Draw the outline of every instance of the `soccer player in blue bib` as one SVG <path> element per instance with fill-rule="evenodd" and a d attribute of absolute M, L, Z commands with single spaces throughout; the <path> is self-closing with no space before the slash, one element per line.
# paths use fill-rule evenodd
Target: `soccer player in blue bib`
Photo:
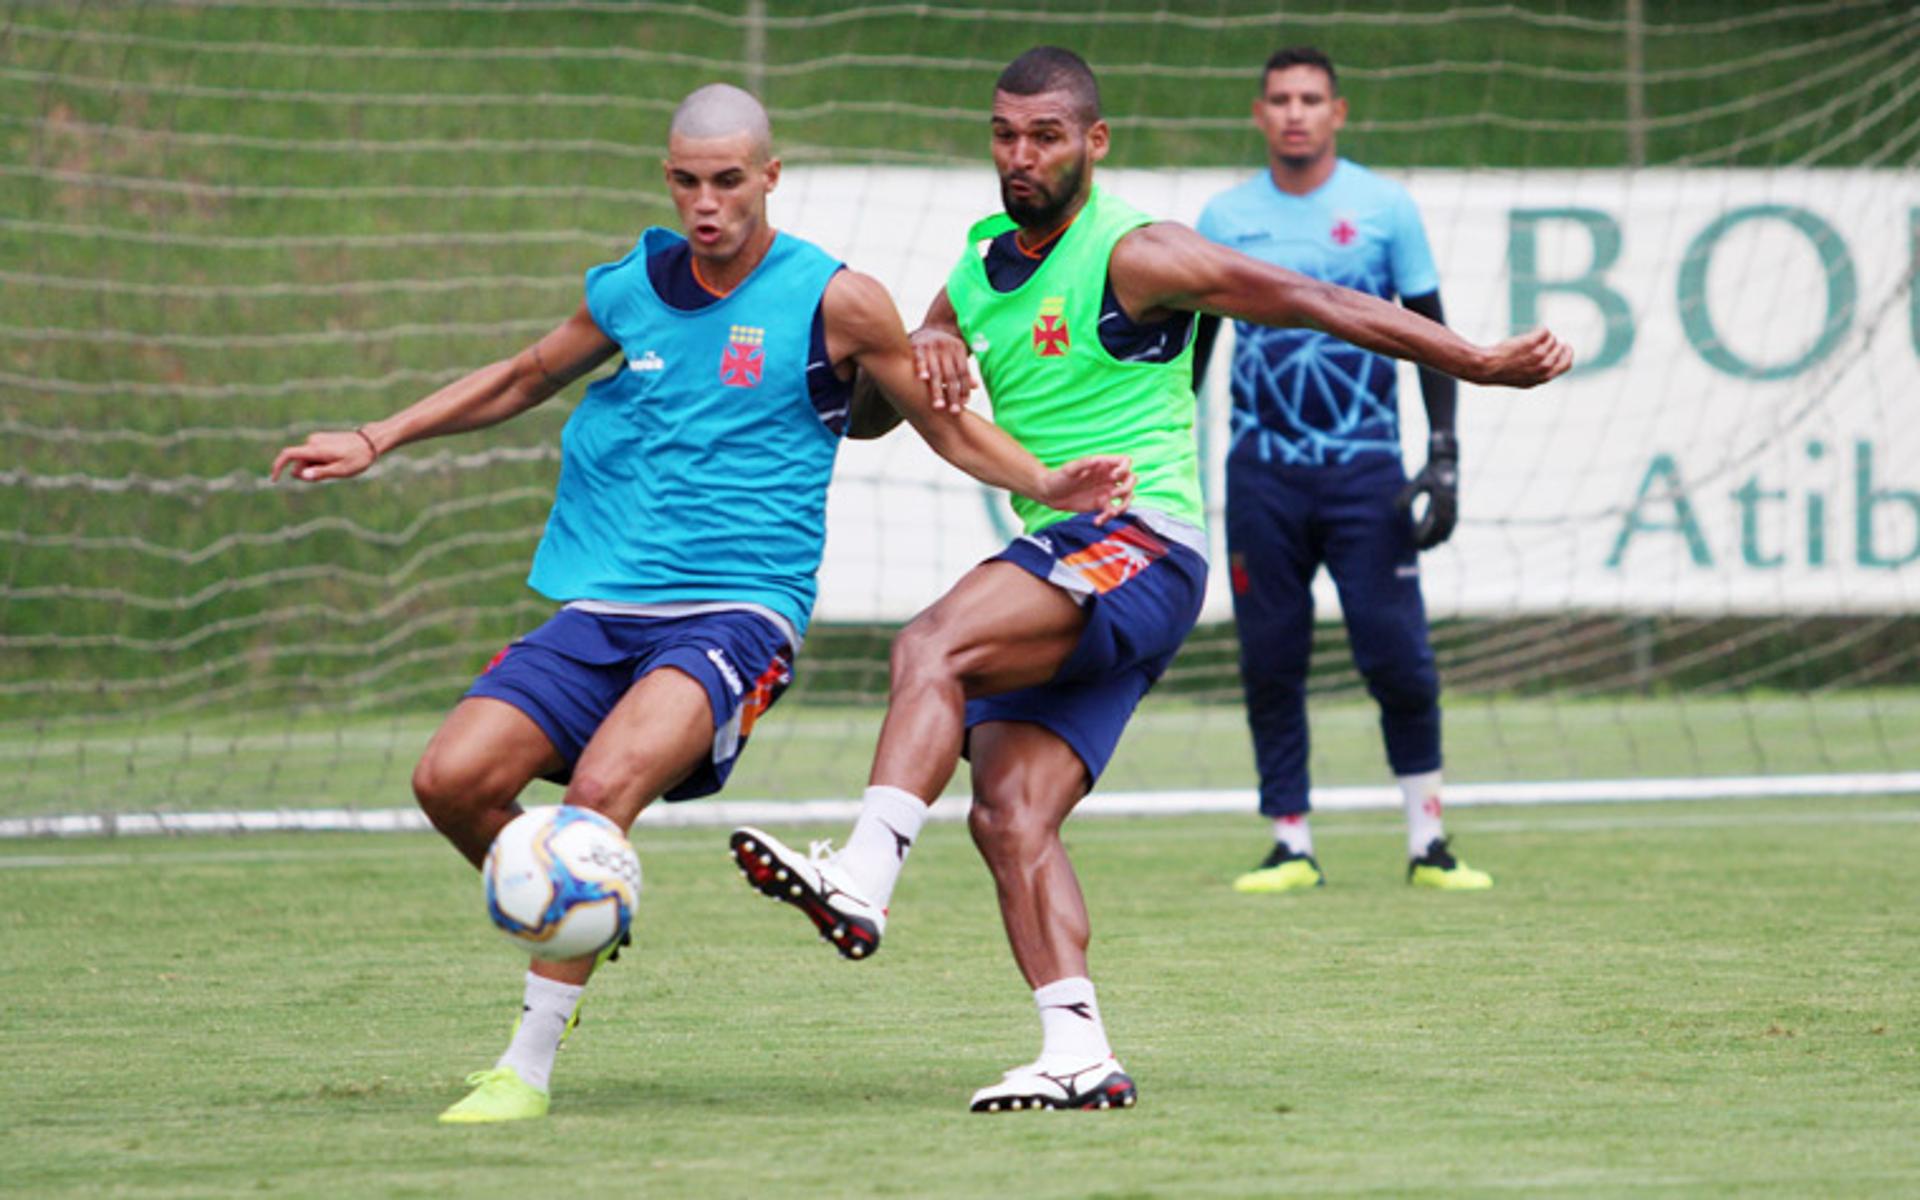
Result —
<path fill-rule="evenodd" d="M 475 866 L 519 808 L 517 796 L 536 777 L 566 782 L 565 803 L 601 811 L 626 829 L 653 799 L 686 800 L 720 790 L 758 719 L 786 690 L 815 599 L 829 476 L 850 420 L 882 433 L 899 417 L 855 377 L 878 385 L 939 454 L 982 481 L 1067 510 L 1112 513 L 1126 507 L 1133 476 L 1123 456 L 1086 457 L 1049 470 L 992 424 L 968 412 L 936 412 L 897 310 L 881 286 L 768 223 L 766 202 L 780 175 L 764 110 L 749 93 L 718 83 L 690 93 L 673 116 L 664 171 L 683 231 L 648 229 L 627 257 L 587 272 L 584 305 L 518 356 L 485 367 L 389 417 L 350 431 L 322 432 L 278 453 L 271 472 L 310 481 L 349 478 L 407 442 L 494 425 L 543 402 L 610 358 L 617 366 L 591 384 L 563 430 L 559 487 L 528 583 L 564 607 L 496 657 L 440 727 L 413 774 L 415 795 L 432 822 Z M 551 1067 L 596 959 L 531 964 L 520 1018 L 506 1052 L 440 1120 L 467 1124 L 541 1117 L 548 1111 Z"/>
<path fill-rule="evenodd" d="M 1313 577 L 1324 563 L 1336 583 L 1355 661 L 1379 707 L 1387 757 L 1403 796 L 1408 832 L 1410 883 L 1450 890 L 1486 889 L 1493 881 L 1451 855 L 1442 826 L 1439 684 L 1418 577 L 1418 554 L 1447 540 L 1457 516 L 1456 380 L 1424 366 L 1419 374 L 1430 430 L 1427 466 L 1409 484 L 1402 469 L 1394 361 L 1320 331 L 1237 323 L 1232 359 L 1231 445 L 1227 457 L 1227 542 L 1241 669 L 1260 780 L 1260 811 L 1273 821 L 1275 841 L 1265 860 L 1233 883 L 1242 893 L 1284 892 L 1325 883 L 1310 836 L 1306 689 L 1314 626 Z M 1403 188 L 1336 154 L 1335 141 L 1348 113 L 1331 60 L 1311 47 L 1277 51 L 1265 64 L 1253 119 L 1268 143 L 1268 169 L 1211 200 L 1196 226 L 1203 236 L 1256 258 L 1392 301 L 1438 322 L 1443 320 L 1438 277 L 1418 211 Z"/>

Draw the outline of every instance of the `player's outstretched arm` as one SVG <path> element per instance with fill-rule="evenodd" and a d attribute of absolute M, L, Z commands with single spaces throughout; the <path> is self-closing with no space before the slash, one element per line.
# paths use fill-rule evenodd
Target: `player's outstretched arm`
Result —
<path fill-rule="evenodd" d="M 901 423 L 903 417 L 867 372 L 856 369 L 850 401 L 846 435 L 850 440 L 872 440 L 888 434 Z"/>
<path fill-rule="evenodd" d="M 917 360 L 892 300 L 878 281 L 851 271 L 841 271 L 829 285 L 824 301 L 829 354 L 837 363 L 852 358 L 864 377 L 884 391 L 894 406 L 940 456 L 985 484 L 1013 491 L 1055 509 L 1111 515 L 1125 510 L 1136 481 L 1126 456 L 1089 456 L 1050 470 L 1010 436 L 989 421 L 963 409 L 965 392 L 949 411 L 937 410 L 930 388 L 931 380 Z"/>
<path fill-rule="evenodd" d="M 921 326 L 910 337 L 917 373 L 935 410 L 957 415 L 965 410 L 973 384 L 968 362 L 969 351 L 961 337 L 957 317 L 943 288 L 937 293 Z M 884 435 L 903 419 L 867 371 L 861 370 L 856 375 L 848 433 L 849 438 L 864 439 Z"/>
<path fill-rule="evenodd" d="M 943 286 L 936 294 L 921 325 L 910 337 L 918 376 L 923 381 L 934 408 L 957 414 L 965 409 L 973 385 L 969 361 L 970 353 L 959 327 L 957 315 Z"/>
<path fill-rule="evenodd" d="M 1471 382 L 1522 388 L 1537 386 L 1566 371 L 1572 364 L 1572 349 L 1544 328 L 1484 347 L 1465 340 L 1448 328 L 1381 299 L 1267 264 L 1223 247 L 1176 223 L 1160 222 L 1134 230 L 1118 242 L 1110 260 L 1110 277 L 1123 307 L 1137 319 L 1150 321 L 1171 311 L 1214 313 L 1262 325 L 1316 328 L 1376 352 L 1410 360 Z"/>
<path fill-rule="evenodd" d="M 304 482 L 348 478 L 366 470 L 382 454 L 403 444 L 494 425 L 540 404 L 607 359 L 617 347 L 596 325 L 584 304 L 569 319 L 512 358 L 487 365 L 446 386 L 393 415 L 349 431 L 323 431 L 312 434 L 301 444 L 280 449 L 273 462 L 269 477 L 277 480 L 285 469 Z"/>

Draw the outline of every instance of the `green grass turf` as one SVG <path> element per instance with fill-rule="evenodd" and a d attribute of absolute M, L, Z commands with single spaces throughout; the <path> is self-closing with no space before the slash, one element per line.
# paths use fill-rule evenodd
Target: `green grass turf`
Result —
<path fill-rule="evenodd" d="M 967 1094 L 1035 1050 L 1036 1021 L 1002 944 L 987 878 L 958 826 L 930 826 L 900 888 L 884 953 L 850 965 L 827 953 L 796 915 L 753 897 L 727 863 L 718 831 L 640 830 L 647 882 L 638 952 L 594 984 L 583 1024 L 560 1062 L 554 1116 L 533 1127 L 442 1129 L 431 1119 L 501 1047 L 519 995 L 516 959 L 484 927 L 472 874 L 428 836 L 14 843 L 0 848 L 0 1190 L 35 1196 L 729 1196 L 1755 1195 L 1888 1196 L 1920 1190 L 1920 909 L 1914 904 L 1920 811 L 1908 800 L 1456 811 L 1454 832 L 1500 885 L 1484 896 L 1414 894 L 1400 884 L 1400 833 L 1385 815 L 1323 817 L 1317 834 L 1332 886 L 1310 896 L 1241 898 L 1224 886 L 1260 849 L 1251 819 L 1106 820 L 1068 826 L 1096 924 L 1094 970 L 1114 1042 L 1143 1091 L 1131 1113 L 969 1116 Z"/>
<path fill-rule="evenodd" d="M 0 800 L 0 818 L 86 812 L 197 811 L 410 806 L 409 773 L 442 714 L 296 718 L 270 710 L 250 716 L 91 724 L 54 722 L 0 733 L 0 762 L 11 784 Z M 1449 778 L 1456 783 L 1892 771 L 1920 762 L 1920 691 L 1891 689 L 1835 694 L 1596 699 L 1477 697 L 1447 701 L 1445 713 Z M 879 708 L 810 703 L 802 697 L 784 700 L 759 727 L 725 794 L 736 799 L 852 797 L 863 787 L 881 717 Z M 1101 786 L 1106 791 L 1253 788 L 1256 779 L 1243 710 L 1238 704 L 1202 705 L 1156 695 L 1136 715 Z M 1312 704 L 1314 780 L 1321 785 L 1380 785 L 1388 780 L 1373 704 Z M 951 790 L 963 794 L 968 785 L 964 765 Z"/>

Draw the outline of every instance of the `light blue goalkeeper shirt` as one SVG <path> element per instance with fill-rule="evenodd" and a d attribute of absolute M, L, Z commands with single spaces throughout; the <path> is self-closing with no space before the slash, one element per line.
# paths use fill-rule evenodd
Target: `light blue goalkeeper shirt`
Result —
<path fill-rule="evenodd" d="M 1327 182 L 1304 197 L 1281 192 L 1267 170 L 1210 200 L 1196 226 L 1201 235 L 1254 258 L 1386 299 L 1430 294 L 1439 288 L 1438 273 L 1413 199 L 1400 185 L 1341 158 Z M 1265 327 L 1237 321 L 1231 376 L 1233 447 L 1253 438 L 1261 460 L 1306 465 L 1349 463 L 1369 454 L 1400 456 L 1395 361 L 1316 330 Z"/>

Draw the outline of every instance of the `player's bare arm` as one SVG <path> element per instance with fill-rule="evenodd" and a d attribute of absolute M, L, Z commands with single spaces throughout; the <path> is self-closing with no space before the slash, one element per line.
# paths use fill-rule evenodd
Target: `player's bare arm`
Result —
<path fill-rule="evenodd" d="M 569 319 L 511 358 L 489 364 L 442 388 L 393 415 L 349 431 L 324 431 L 311 434 L 302 444 L 281 449 L 274 459 L 269 478 L 277 480 L 283 470 L 291 469 L 293 477 L 307 482 L 346 478 L 362 473 L 385 452 L 415 441 L 482 428 L 505 421 L 546 401 L 611 356 L 618 347 L 600 329 L 583 304 Z"/>
<path fill-rule="evenodd" d="M 1470 382 L 1524 388 L 1539 385 L 1566 371 L 1572 364 L 1572 349 L 1544 328 L 1484 347 L 1465 340 L 1447 327 L 1365 293 L 1333 285 L 1241 255 L 1173 222 L 1158 222 L 1131 232 L 1115 246 L 1110 262 L 1110 278 L 1123 308 L 1137 320 L 1149 322 L 1182 310 L 1212 313 L 1263 325 L 1316 328 L 1378 353 L 1411 360 Z"/>
<path fill-rule="evenodd" d="M 855 367 L 846 432 L 848 440 L 874 440 L 889 433 L 900 424 L 903 418 L 884 393 L 867 373 Z"/>
<path fill-rule="evenodd" d="M 1089 456 L 1050 470 L 1004 431 L 975 413 L 961 411 L 952 415 L 936 410 L 929 385 L 891 299 L 883 287 L 869 276 L 842 270 L 828 287 L 824 300 L 828 353 L 836 363 L 851 360 L 941 457 L 985 484 L 1012 491 L 1061 511 L 1119 513 L 1128 505 L 1135 479 L 1126 456 Z"/>

